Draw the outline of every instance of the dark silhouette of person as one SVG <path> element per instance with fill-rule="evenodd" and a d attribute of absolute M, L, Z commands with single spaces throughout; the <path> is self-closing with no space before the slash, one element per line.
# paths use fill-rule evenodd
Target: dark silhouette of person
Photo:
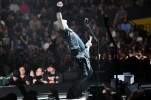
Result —
<path fill-rule="evenodd" d="M 58 11 L 56 15 L 57 19 L 58 20 L 54 22 L 54 29 L 59 32 L 60 32 L 60 33 L 62 37 L 66 42 L 68 46 L 70 51 L 71 51 L 71 56 L 72 58 L 80 69 L 79 73 L 80 73 L 78 80 L 75 81 L 73 85 L 69 88 L 67 95 L 67 99 L 77 99 L 81 97 L 82 95 L 82 93 L 85 88 L 85 84 L 86 84 L 88 80 L 91 76 L 93 72 L 93 71 L 90 64 L 89 49 L 91 45 L 92 47 L 91 41 L 88 41 L 85 45 L 78 35 L 70 28 L 69 28 L 67 24 L 67 20 L 62 19 L 61 8 L 63 7 L 63 3 L 60 1 L 61 2 L 57 2 L 57 11 Z"/>

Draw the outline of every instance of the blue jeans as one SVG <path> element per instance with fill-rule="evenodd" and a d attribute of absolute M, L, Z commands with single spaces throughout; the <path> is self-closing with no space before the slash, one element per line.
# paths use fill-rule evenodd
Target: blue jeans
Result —
<path fill-rule="evenodd" d="M 89 69 L 88 67 L 85 59 L 80 59 L 74 58 L 74 60 L 77 64 L 80 69 L 80 73 L 79 71 L 80 74 L 78 78 L 74 83 L 69 89 L 67 94 L 67 98 L 70 99 L 75 99 L 82 96 L 82 92 L 85 88 L 85 86 L 89 79 L 93 73 L 93 71 L 91 67 Z"/>

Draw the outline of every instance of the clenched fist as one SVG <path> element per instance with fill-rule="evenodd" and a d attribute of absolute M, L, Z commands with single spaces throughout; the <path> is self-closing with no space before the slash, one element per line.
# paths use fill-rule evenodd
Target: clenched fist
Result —
<path fill-rule="evenodd" d="M 57 2 L 57 6 L 59 7 L 63 7 L 63 5 L 62 1 L 58 1 L 60 2 Z"/>

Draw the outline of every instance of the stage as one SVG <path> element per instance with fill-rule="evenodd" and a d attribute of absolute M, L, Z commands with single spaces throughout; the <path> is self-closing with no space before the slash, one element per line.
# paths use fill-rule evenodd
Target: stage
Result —
<path fill-rule="evenodd" d="M 43 84 L 35 85 L 37 84 L 29 85 L 24 85 L 25 92 L 36 91 L 38 100 L 55 100 L 54 97 L 54 91 L 51 90 L 53 90 L 57 91 L 59 99 L 56 100 L 69 100 L 67 99 L 66 98 L 67 92 L 70 87 L 73 83 L 74 82 L 60 82 L 62 83 L 48 84 Z M 107 87 L 111 88 L 112 92 L 111 90 L 111 94 L 116 94 L 116 90 L 112 89 L 111 86 L 112 85 L 108 82 L 104 82 L 100 84 L 99 82 L 89 82 L 86 84 L 86 88 L 83 91 L 83 96 L 79 99 L 73 99 L 76 100 L 97 100 L 95 99 L 90 99 L 93 97 L 93 93 L 91 92 L 99 93 L 99 91 L 101 95 L 101 89 L 102 91 L 104 84 Z M 7 94 L 14 93 L 17 95 L 17 100 L 23 100 L 23 96 L 20 90 L 17 86 L 13 85 L 11 86 L 0 86 L 0 98 L 6 96 Z M 125 87 L 127 93 L 124 95 L 122 95 L 122 100 L 126 100 L 124 99 L 128 96 L 126 94 L 131 94 L 134 90 L 138 88 L 138 84 L 132 84 Z M 140 84 L 140 89 L 146 93 L 145 95 L 150 96 L 151 92 L 151 84 L 142 84 L 141 86 Z M 106 99 L 102 99 L 100 100 L 104 100 Z"/>
<path fill-rule="evenodd" d="M 52 95 L 52 91 L 50 90 L 54 89 L 52 90 L 56 90 L 58 91 L 58 95 L 60 100 L 67 100 L 66 97 L 67 92 L 69 88 L 73 83 L 71 82 L 61 82 L 63 83 L 47 84 L 43 84 L 39 85 L 41 84 L 37 85 L 36 84 L 30 85 L 24 85 L 25 89 L 27 92 L 31 91 L 35 91 L 37 92 L 37 96 L 38 100 L 54 100 L 53 96 Z M 18 100 L 22 100 L 23 96 L 19 88 L 14 85 L 10 86 L 0 86 L 0 97 L 6 96 L 7 94 L 11 93 L 15 93 L 17 96 Z M 88 97 L 91 96 L 91 95 L 88 90 L 90 87 L 91 86 L 95 86 L 100 85 L 96 82 L 88 82 L 88 84 L 86 84 L 86 87 L 83 93 L 83 96 L 79 99 L 77 100 L 88 100 Z M 110 84 L 108 83 L 104 83 L 109 86 Z"/>
<path fill-rule="evenodd" d="M 43 93 L 45 94 L 40 94 L 37 96 L 38 100 L 56 100 L 52 97 L 49 97 L 50 94 L 51 96 L 51 93 L 46 94 L 48 93 Z M 66 99 L 66 93 L 59 93 L 59 100 L 68 100 L 70 99 Z M 90 96 L 88 94 L 84 94 L 81 98 L 77 99 L 74 99 L 75 100 L 88 100 L 88 96 Z M 21 96 L 16 99 L 18 100 L 23 100 L 23 97 Z M 72 99 L 72 100 L 73 100 L 73 99 Z"/>

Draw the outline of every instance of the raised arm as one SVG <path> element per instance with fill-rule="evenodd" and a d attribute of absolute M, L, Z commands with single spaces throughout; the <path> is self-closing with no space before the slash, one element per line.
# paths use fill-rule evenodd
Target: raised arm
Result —
<path fill-rule="evenodd" d="M 63 7 L 63 3 L 60 1 L 61 2 L 57 2 L 57 11 L 56 18 L 57 16 L 57 21 L 61 22 L 62 20 L 61 8 Z"/>
<path fill-rule="evenodd" d="M 58 2 L 57 3 L 57 8 L 58 6 L 57 11 L 56 17 L 59 25 L 59 27 L 60 29 L 65 30 L 67 27 L 68 29 L 67 21 L 63 19 L 62 18 L 61 7 L 62 9 L 63 5 L 62 1 Z"/>

